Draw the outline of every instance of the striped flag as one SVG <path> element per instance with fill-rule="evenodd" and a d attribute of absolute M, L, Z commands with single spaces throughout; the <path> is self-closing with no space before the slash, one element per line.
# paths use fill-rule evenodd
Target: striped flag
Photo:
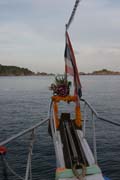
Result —
<path fill-rule="evenodd" d="M 82 95 L 81 84 L 80 82 L 79 75 L 76 63 L 76 61 L 74 53 L 71 42 L 70 43 L 70 39 L 67 31 L 66 34 L 66 44 L 64 56 L 65 58 L 65 72 L 67 77 L 67 74 L 72 75 L 74 80 L 74 85 L 75 89 L 74 92 L 76 96 L 77 94 L 80 98 Z"/>

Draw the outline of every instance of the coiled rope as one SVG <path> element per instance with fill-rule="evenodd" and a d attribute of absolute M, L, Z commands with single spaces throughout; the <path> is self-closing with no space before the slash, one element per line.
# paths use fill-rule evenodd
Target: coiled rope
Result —
<path fill-rule="evenodd" d="M 86 166 L 85 165 L 81 163 L 80 165 L 82 169 L 82 173 L 80 174 L 77 170 L 77 163 L 75 163 L 72 168 L 73 173 L 78 180 L 84 180 L 85 179 L 86 171 Z"/>
<path fill-rule="evenodd" d="M 73 8 L 72 12 L 67 24 L 66 25 L 66 30 L 68 30 L 74 18 L 76 11 L 78 7 L 79 3 L 81 0 L 76 0 L 75 4 Z"/>

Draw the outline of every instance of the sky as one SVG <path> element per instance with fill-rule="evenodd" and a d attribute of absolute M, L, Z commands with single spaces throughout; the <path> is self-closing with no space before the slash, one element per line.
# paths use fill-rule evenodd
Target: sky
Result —
<path fill-rule="evenodd" d="M 0 0 L 0 64 L 7 65 L 13 65 L 28 68 L 35 72 L 62 73 L 64 72 L 64 59 L 65 37 L 65 25 L 69 18 L 75 2 L 75 0 Z M 105 68 L 111 70 L 120 71 L 120 0 L 82 0 L 79 5 L 73 22 L 69 30 L 69 33 L 75 53 L 77 63 L 79 72 L 90 72 L 101 69 Z"/>

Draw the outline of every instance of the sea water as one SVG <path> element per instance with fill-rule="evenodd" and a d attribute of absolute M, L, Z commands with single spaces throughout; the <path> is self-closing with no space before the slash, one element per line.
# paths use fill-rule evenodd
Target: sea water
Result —
<path fill-rule="evenodd" d="M 29 76 L 27 77 L 0 77 L 0 141 L 4 140 L 17 133 L 41 121 L 47 117 L 49 104 L 52 93 L 49 89 L 50 84 L 54 81 L 54 76 Z M 101 116 L 105 117 L 112 121 L 120 123 L 120 76 L 81 76 L 82 90 L 83 94 L 83 98 L 85 98 L 91 103 Z M 120 128 L 99 120 L 96 120 L 97 153 L 98 157 L 98 162 L 104 174 L 113 180 L 120 180 Z M 42 126 L 36 130 L 35 135 L 35 139 L 33 151 L 32 164 L 33 179 L 38 180 L 38 179 L 47 180 L 47 179 L 52 180 L 54 179 L 56 166 L 54 149 L 53 145 L 52 140 L 48 133 L 48 127 L 47 123 Z M 25 169 L 27 162 L 27 156 L 30 139 L 30 135 L 28 134 L 15 140 L 11 143 L 7 145 L 7 151 L 6 158 L 10 165 L 20 176 L 25 177 Z M 12 175 L 8 169 L 6 177 L 3 173 L 3 163 L 0 158 L 0 180 L 13 180 L 13 179 L 17 180 L 17 178 Z"/>

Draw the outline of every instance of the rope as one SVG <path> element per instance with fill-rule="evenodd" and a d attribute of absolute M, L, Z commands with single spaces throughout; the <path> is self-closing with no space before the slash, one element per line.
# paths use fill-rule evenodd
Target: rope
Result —
<path fill-rule="evenodd" d="M 4 155 L 2 153 L 0 156 L 2 161 L 3 173 L 3 177 L 4 179 L 2 180 L 8 180 L 8 178 L 7 169 L 4 161 L 3 158 Z"/>
<path fill-rule="evenodd" d="M 78 6 L 80 1 L 82 0 L 76 0 L 75 4 L 73 8 L 72 12 L 67 24 L 66 25 L 66 29 L 67 31 L 70 26 L 73 20 Z"/>
<path fill-rule="evenodd" d="M 3 160 L 6 166 L 12 174 L 21 180 L 24 180 L 24 178 L 17 174 L 9 165 L 5 157 L 2 155 Z"/>
<path fill-rule="evenodd" d="M 80 165 L 82 168 L 82 172 L 83 173 L 79 174 L 76 168 L 77 167 L 77 163 L 75 163 L 72 168 L 72 170 L 74 174 L 78 180 L 85 180 L 86 170 L 86 166 L 85 165 L 81 163 Z"/>
<path fill-rule="evenodd" d="M 28 149 L 29 149 L 27 163 L 26 169 L 25 180 L 28 180 L 29 178 L 30 175 L 30 180 L 32 179 L 32 168 L 31 170 L 32 166 L 32 154 L 33 146 L 35 139 L 35 130 L 33 130 L 31 135 L 29 147 Z"/>

